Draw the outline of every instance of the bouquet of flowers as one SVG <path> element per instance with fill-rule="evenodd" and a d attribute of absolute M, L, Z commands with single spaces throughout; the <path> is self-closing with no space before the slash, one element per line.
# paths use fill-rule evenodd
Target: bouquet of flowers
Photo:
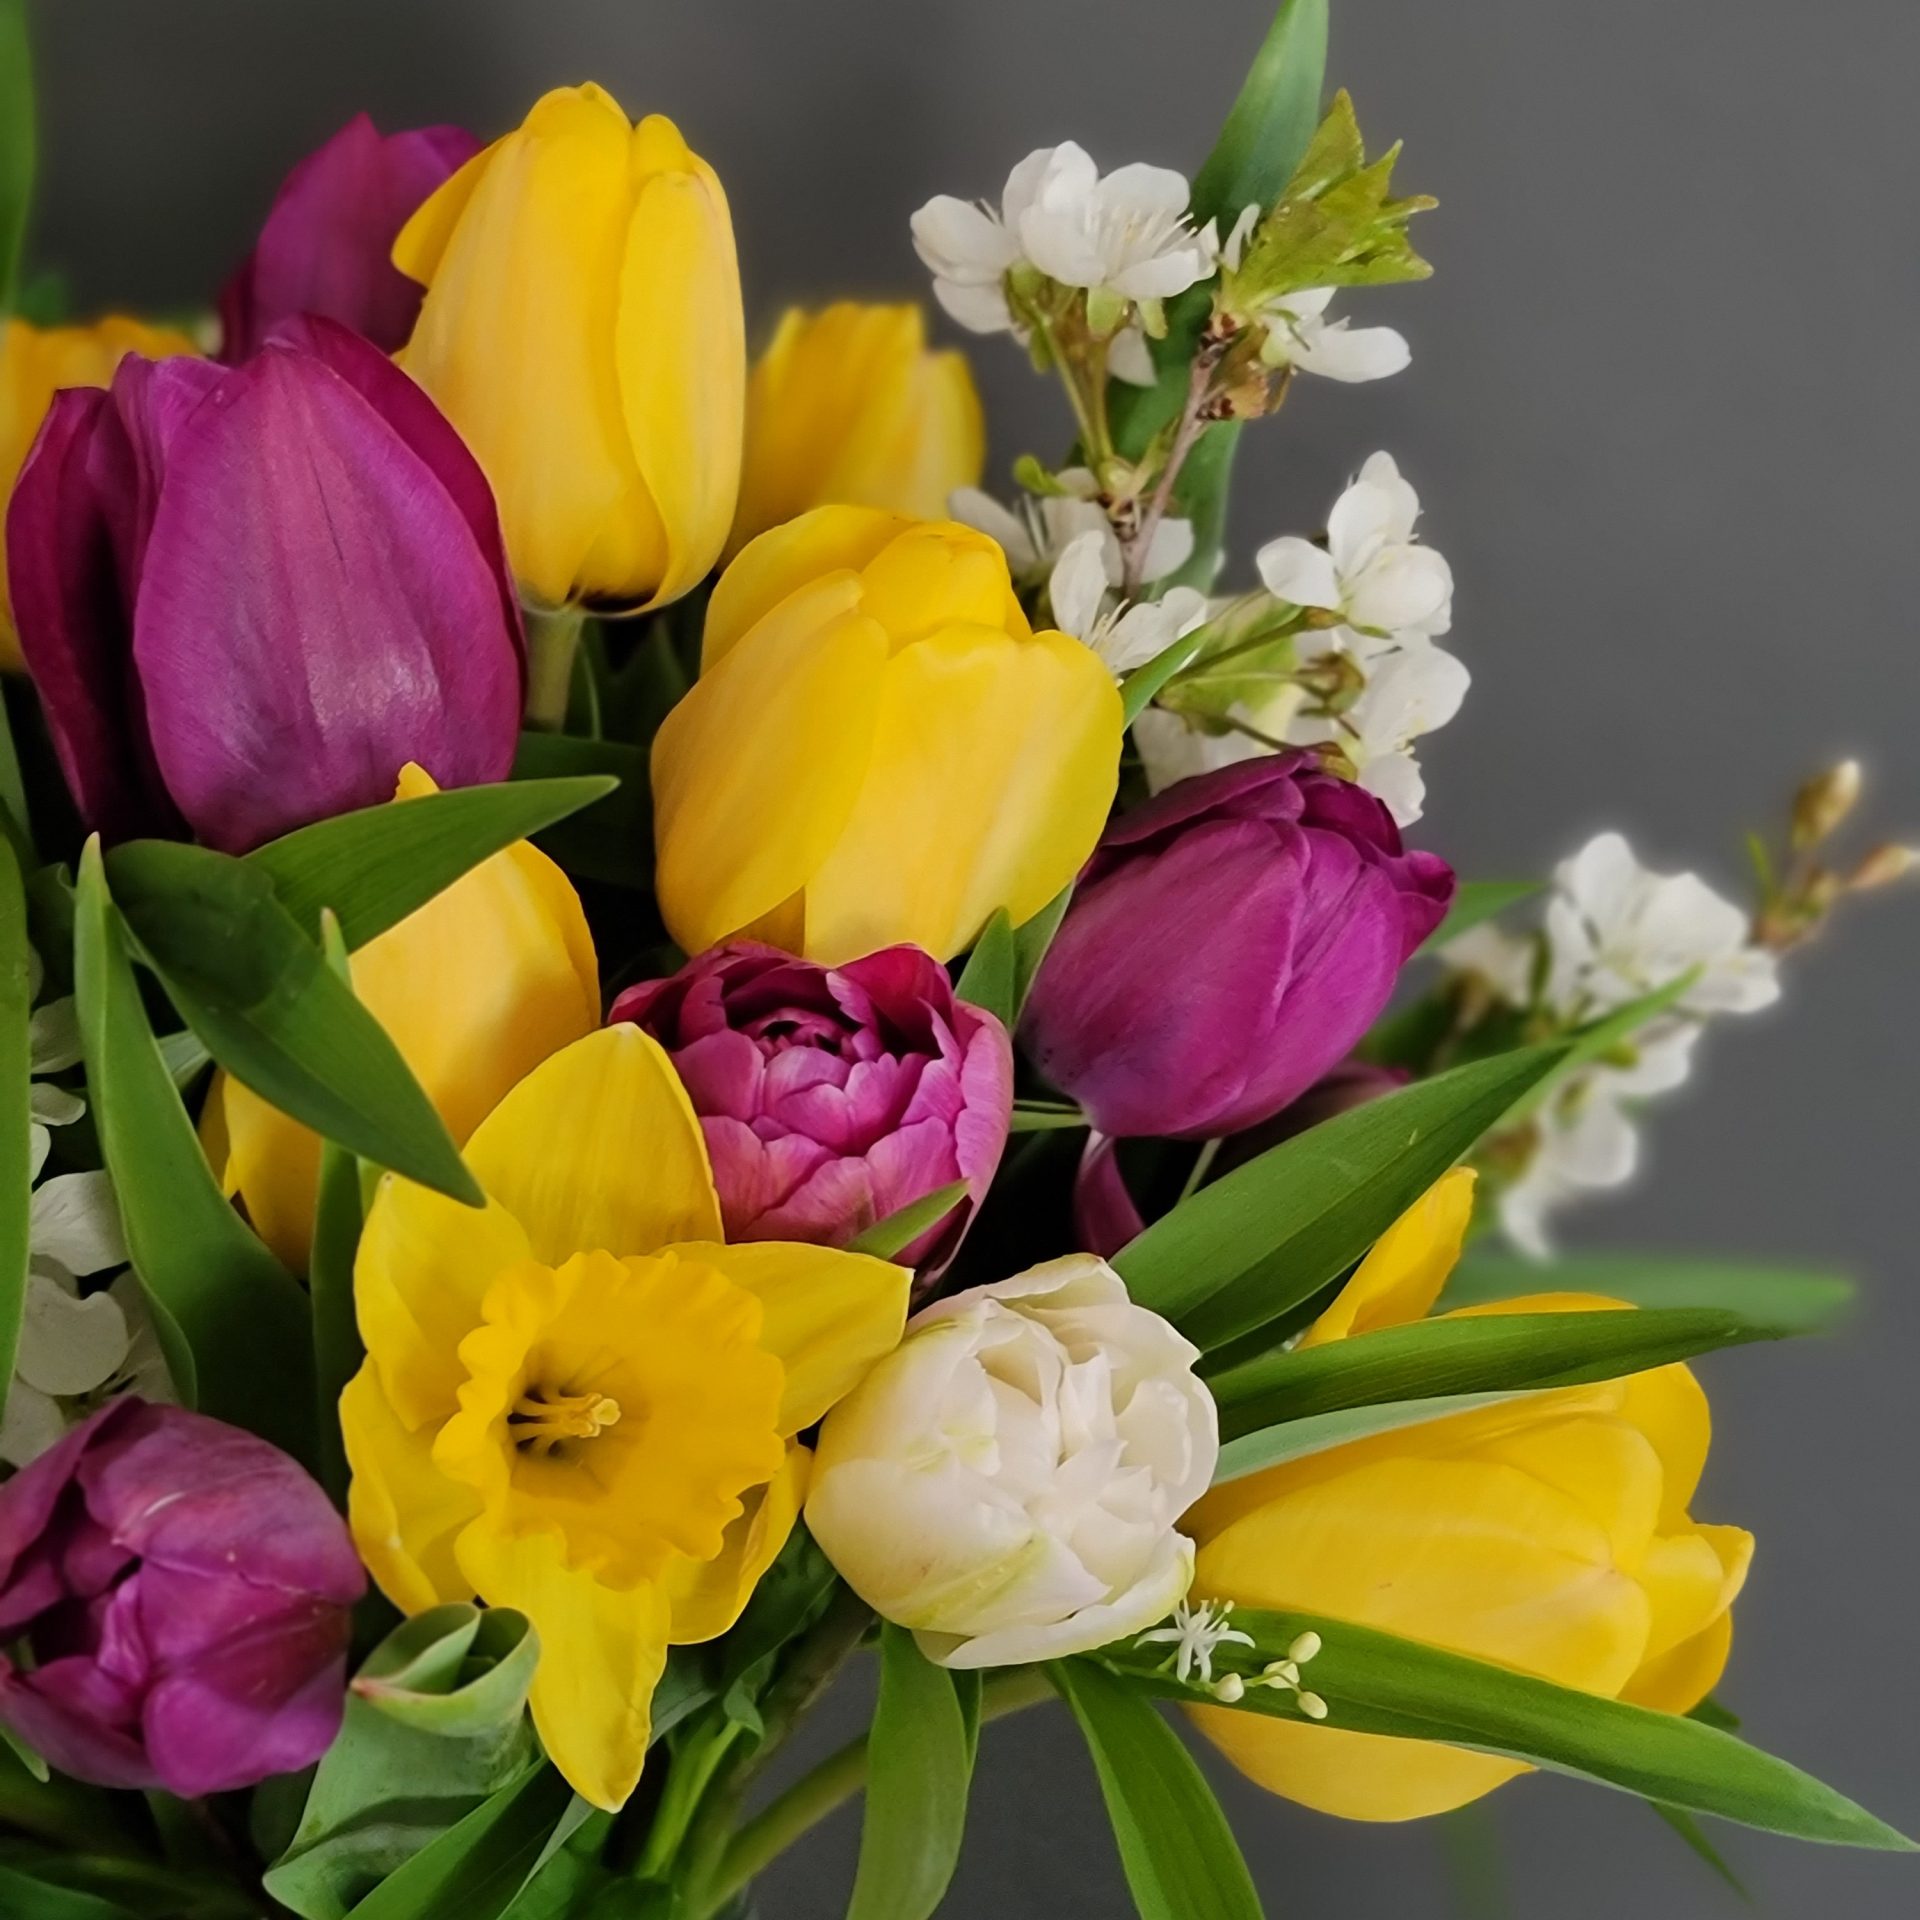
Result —
<path fill-rule="evenodd" d="M 1436 1815 L 1542 1766 L 1638 1794 L 1712 1861 L 1699 1815 L 1864 1848 L 1909 1845 L 1865 1809 L 1742 1740 L 1718 1693 L 1752 1538 L 1694 1512 L 1710 1429 L 1696 1356 L 1826 1324 L 1845 1288 L 1777 1268 L 1551 1258 L 1551 1214 L 1630 1173 L 1643 1105 L 1681 1081 L 1706 1024 L 1773 999 L 1783 955 L 1909 856 L 1831 851 L 1861 785 L 1848 763 L 1801 791 L 1745 907 L 1602 834 L 1540 886 L 1468 882 L 1403 836 L 1423 813 L 1416 743 L 1461 706 L 1449 571 L 1393 458 L 1365 458 L 1315 538 L 1275 537 L 1243 575 L 1222 553 L 1225 490 L 1241 437 L 1301 380 L 1372 381 L 1406 366 L 1404 338 L 1337 312 L 1353 291 L 1424 277 L 1391 148 L 1370 157 L 1349 97 L 1323 93 L 1326 0 L 1287 0 L 1196 176 L 1052 146 L 1015 165 L 998 200 L 928 199 L 911 228 L 940 306 L 965 331 L 1009 335 L 1069 403 L 1060 460 L 1020 459 L 1013 505 L 981 492 L 983 421 L 967 364 L 910 304 L 787 312 L 751 368 L 726 194 L 676 125 L 584 86 L 551 92 L 499 139 L 354 121 L 292 172 L 212 318 L 71 320 L 56 282 L 19 271 L 35 154 L 24 0 L 0 0 L 0 658 L 0 1454 L 0 1907 L 23 1916 L 710 1920 L 742 1912 L 792 1840 L 864 1788 L 854 1920 L 926 1920 L 951 1881 L 984 1721 L 1056 1701 L 1084 1734 L 1140 1915 L 1254 1917 L 1260 1901 L 1180 1725 L 1274 1795 L 1354 1821 Z M 878 1663 L 867 1733 L 776 1794 L 764 1772 L 838 1670 Z"/>

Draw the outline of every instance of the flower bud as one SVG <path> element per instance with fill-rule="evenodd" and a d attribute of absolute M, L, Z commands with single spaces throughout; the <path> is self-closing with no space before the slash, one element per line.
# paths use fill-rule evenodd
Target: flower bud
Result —
<path fill-rule="evenodd" d="M 479 142 L 458 126 L 432 126 L 383 136 L 363 112 L 296 166 L 283 182 L 253 250 L 221 292 L 222 358 L 236 363 L 258 351 L 279 325 L 302 314 L 316 314 L 349 327 L 389 354 L 405 345 L 419 309 L 422 289 L 393 266 L 390 256 L 398 234 L 421 204 L 480 149 Z"/>
<path fill-rule="evenodd" d="M 1920 851 L 1894 843 L 1885 843 L 1871 850 L 1847 878 L 1846 885 L 1850 891 L 1870 891 L 1894 884 L 1907 876 L 1920 861 Z"/>
<path fill-rule="evenodd" d="M 89 325 L 39 329 L 17 319 L 0 323 L 0 527 L 16 482 L 58 390 L 107 386 L 119 361 L 130 352 L 153 358 L 197 354 L 197 347 L 186 335 L 116 315 Z M 0 538 L 0 669 L 18 669 L 24 664 L 11 612 L 5 539 Z"/>
<path fill-rule="evenodd" d="M 1797 851 L 1815 847 L 1829 837 L 1855 809 L 1862 790 L 1862 770 L 1858 760 L 1848 759 L 1805 782 L 1795 795 L 1791 816 L 1791 841 Z"/>
<path fill-rule="evenodd" d="M 1129 1303 L 1122 1281 L 1101 1260 L 1075 1255 L 936 1303 L 910 1321 L 905 1339 L 825 1419 L 805 1513 L 810 1530 L 844 1579 L 883 1617 L 916 1631 L 923 1653 L 952 1668 L 980 1668 L 1062 1658 L 1153 1626 L 1186 1595 L 1193 1549 L 1174 1525 L 1210 1482 L 1219 1446 L 1213 1399 L 1192 1371 L 1198 1352 L 1158 1315 Z"/>
<path fill-rule="evenodd" d="M 1052 1084 L 1084 1106 L 1098 1132 L 1112 1136 L 1216 1137 L 1253 1126 L 1302 1095 L 1350 1051 L 1387 1003 L 1402 966 L 1443 918 L 1455 888 L 1452 870 L 1435 855 L 1405 851 L 1387 808 L 1371 794 L 1319 769 L 1310 756 L 1287 754 L 1246 762 L 1179 782 L 1108 829 L 1034 984 L 1023 1031 L 1035 1063 Z"/>
<path fill-rule="evenodd" d="M 110 1403 L 0 1488 L 0 1618 L 11 1653 L 0 1659 L 0 1723 L 62 1772 L 109 1788 L 162 1789 L 186 1799 L 242 1788 L 315 1762 L 331 1743 L 342 1719 L 351 1609 L 366 1588 L 346 1527 L 320 1489 L 292 1459 L 253 1435 L 197 1414 L 125 1397 Z"/>
<path fill-rule="evenodd" d="M 700 1119 L 729 1241 L 776 1240 L 843 1246 L 869 1227 L 954 1181 L 966 1181 L 969 1195 L 898 1255 L 898 1263 L 937 1272 L 951 1259 L 996 1170 L 1008 1131 L 1013 1073 L 1010 1042 L 997 1018 L 955 998 L 946 971 L 917 948 L 895 946 L 833 970 L 749 942 L 702 954 L 670 979 L 632 987 L 615 1001 L 609 1022 L 634 1021 L 664 1045 Z"/>
<path fill-rule="evenodd" d="M 636 126 L 603 88 L 588 86 L 547 93 L 519 127 L 467 164 L 418 211 L 395 243 L 394 264 L 428 288 L 417 325 L 400 359 L 455 423 L 493 482 L 514 570 L 529 600 L 550 608 L 581 601 L 635 608 L 673 601 L 701 580 L 719 555 L 733 517 L 740 467 L 745 378 L 744 328 L 733 231 L 722 185 L 667 118 L 651 115 Z"/>
<path fill-rule="evenodd" d="M 123 361 L 110 390 L 61 393 L 15 491 L 6 529 L 19 633 L 70 788 L 88 825 L 110 838 L 187 833 L 237 853 L 312 820 L 386 801 L 404 764 L 419 762 L 445 787 L 505 779 L 517 744 L 522 678 L 522 636 L 487 483 L 445 419 L 376 349 L 335 322 L 293 321 L 257 356 L 235 369 L 189 359 Z"/>
<path fill-rule="evenodd" d="M 923 312 L 917 305 L 875 306 L 841 302 L 813 314 L 787 310 L 748 387 L 744 465 L 729 554 L 760 533 L 822 504 L 869 506 L 923 518 L 942 518 L 952 491 L 979 485 L 984 461 L 984 428 L 980 401 L 964 354 L 927 350 Z"/>
<path fill-rule="evenodd" d="M 1069 882 L 1095 845 L 1115 789 L 1123 723 L 1118 689 L 1096 653 L 1063 632 L 1033 633 L 1014 595 L 1003 550 L 986 536 L 951 522 L 918 523 L 872 509 L 827 506 L 753 540 L 722 576 L 707 613 L 700 678 L 657 732 L 652 759 L 659 900 L 670 933 L 690 953 L 745 935 L 832 965 L 907 942 L 944 961 L 969 944 L 999 907 L 1017 924 L 1037 913 Z"/>

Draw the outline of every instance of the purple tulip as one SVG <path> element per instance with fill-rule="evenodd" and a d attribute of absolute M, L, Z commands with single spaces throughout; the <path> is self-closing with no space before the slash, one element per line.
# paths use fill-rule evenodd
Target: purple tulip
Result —
<path fill-rule="evenodd" d="M 1040 1072 L 1085 1108 L 1095 1129 L 1108 1136 L 1217 1137 L 1252 1126 L 1299 1097 L 1350 1051 L 1385 1006 L 1403 963 L 1440 922 L 1455 890 L 1452 870 L 1433 854 L 1406 852 L 1388 810 L 1365 790 L 1319 769 L 1312 756 L 1286 753 L 1180 782 L 1109 828 L 1086 870 L 1029 998 L 1023 1037 Z"/>
<path fill-rule="evenodd" d="M 251 255 L 223 289 L 220 300 L 224 359 L 234 363 L 255 354 L 281 322 L 307 312 L 348 325 L 389 354 L 406 345 L 425 290 L 393 267 L 390 256 L 400 229 L 424 201 L 481 149 L 479 142 L 458 126 L 435 126 L 383 136 L 364 112 L 295 166 L 282 185 Z"/>
<path fill-rule="evenodd" d="M 996 1170 L 1008 1134 L 1012 1093 L 1011 1045 L 994 1016 L 955 998 L 945 969 L 916 946 L 896 946 L 833 969 L 744 941 L 701 954 L 670 979 L 634 986 L 617 998 L 609 1018 L 641 1025 L 666 1047 L 702 1123 L 729 1240 L 789 1239 L 842 1247 L 866 1228 L 953 1182 L 965 1180 L 970 1194 L 897 1257 L 932 1273 L 950 1261 Z"/>
<path fill-rule="evenodd" d="M 443 788 L 501 780 L 512 766 L 522 701 L 524 639 L 491 493 L 477 464 L 425 394 L 369 343 L 329 320 L 293 321 L 256 357 L 234 370 L 191 359 L 123 359 L 110 389 L 61 392 L 17 483 L 5 525 L 15 621 L 70 786 L 87 824 L 113 838 L 187 833 L 234 853 L 318 818 L 391 800 L 400 768 L 417 761 Z"/>
<path fill-rule="evenodd" d="M 347 1529 L 318 1486 L 290 1458 L 257 1437 L 195 1413 L 124 1398 L 111 1402 L 0 1488 L 0 1636 L 13 1652 L 0 1657 L 0 1722 L 62 1772 L 108 1787 L 166 1790 L 187 1798 L 241 1788 L 312 1763 L 328 1748 L 342 1720 L 351 1609 L 366 1587 Z"/>

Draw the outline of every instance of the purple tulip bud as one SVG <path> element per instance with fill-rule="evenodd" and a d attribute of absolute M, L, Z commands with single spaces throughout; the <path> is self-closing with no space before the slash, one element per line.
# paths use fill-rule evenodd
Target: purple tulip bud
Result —
<path fill-rule="evenodd" d="M 1110 827 L 1085 872 L 1029 998 L 1023 1034 L 1036 1065 L 1054 1085 L 1083 1105 L 1097 1131 L 1112 1136 L 1217 1137 L 1252 1126 L 1297 1098 L 1350 1051 L 1386 1005 L 1401 967 L 1443 917 L 1455 889 L 1452 870 L 1433 854 L 1406 852 L 1387 808 L 1363 789 L 1320 770 L 1310 755 L 1286 753 L 1182 781 Z"/>
<path fill-rule="evenodd" d="M 0 1722 L 59 1770 L 106 1787 L 167 1790 L 184 1798 L 237 1789 L 310 1764 L 326 1750 L 341 1724 L 351 1609 L 366 1587 L 347 1529 L 320 1489 L 293 1460 L 257 1437 L 201 1415 L 128 1397 L 111 1402 L 0 1488 L 0 1636 L 13 1651 L 0 1659 Z"/>
<path fill-rule="evenodd" d="M 369 343 L 329 320 L 297 320 L 237 369 L 190 359 L 123 359 L 110 389 L 61 392 L 12 495 L 6 530 L 15 622 L 69 783 L 87 824 L 112 838 L 185 832 L 236 853 L 312 820 L 390 800 L 402 766 L 417 761 L 443 788 L 505 779 L 513 760 L 522 701 L 524 640 L 492 496 L 477 464 L 426 395 Z"/>
<path fill-rule="evenodd" d="M 871 1225 L 955 1181 L 965 1180 L 970 1195 L 897 1257 L 933 1273 L 950 1261 L 996 1170 L 1008 1134 L 1012 1093 L 1011 1047 L 1005 1029 L 991 1014 L 956 999 L 944 968 L 917 947 L 899 945 L 833 969 L 756 944 L 736 942 L 701 955 L 670 979 L 632 987 L 615 1001 L 610 1019 L 638 1023 L 666 1047 L 701 1119 L 729 1240 L 784 1239 L 843 1246 Z"/>
<path fill-rule="evenodd" d="M 223 288 L 220 300 L 224 360 L 238 362 L 256 353 L 279 324 L 305 312 L 346 324 L 389 354 L 406 345 L 425 290 L 393 267 L 390 255 L 401 228 L 424 201 L 481 149 L 478 141 L 458 126 L 435 126 L 383 136 L 364 112 L 295 166 L 282 185 L 251 255 Z"/>

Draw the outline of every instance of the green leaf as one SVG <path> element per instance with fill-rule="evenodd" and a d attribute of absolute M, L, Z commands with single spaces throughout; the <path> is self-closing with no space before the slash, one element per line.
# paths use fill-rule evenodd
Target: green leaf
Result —
<path fill-rule="evenodd" d="M 1319 1124 L 1204 1187 L 1124 1247 L 1113 1261 L 1136 1301 L 1165 1315 L 1202 1347 L 1218 1347 L 1278 1318 L 1346 1270 L 1400 1214 L 1523 1098 L 1565 1064 L 1570 1049 L 1559 1045 L 1510 1052 L 1415 1084 Z"/>
<path fill-rule="evenodd" d="M 1255 1638 L 1253 1649 L 1232 1648 L 1226 1668 L 1253 1677 L 1309 1630 L 1324 1642 L 1307 1670 L 1308 1685 L 1327 1703 L 1329 1728 L 1435 1741 L 1503 1755 L 1676 1806 L 1793 1837 L 1884 1850 L 1915 1851 L 1914 1843 L 1835 1791 L 1788 1764 L 1698 1721 L 1625 1704 L 1340 1620 L 1306 1615 L 1237 1609 L 1232 1624 Z M 1214 1696 L 1195 1686 L 1183 1686 L 1143 1649 L 1108 1649 L 1102 1661 L 1155 1693 L 1197 1704 L 1218 1705 Z M 1237 1708 L 1309 1725 L 1291 1693 L 1250 1684 Z"/>
<path fill-rule="evenodd" d="M 959 1180 L 948 1184 L 873 1224 L 849 1244 L 848 1250 L 890 1261 L 947 1215 L 969 1192 L 967 1181 Z"/>
<path fill-rule="evenodd" d="M 353 1271 L 363 1224 L 359 1160 L 331 1141 L 321 1142 L 308 1280 L 316 1379 L 316 1416 L 321 1482 L 344 1512 L 349 1479 L 339 1408 L 340 1396 L 365 1357 L 354 1306 Z M 330 968 L 351 989 L 344 939 L 331 909 L 321 910 L 322 945 Z"/>
<path fill-rule="evenodd" d="M 541 833 L 538 844 L 571 875 L 633 890 L 650 891 L 653 877 L 653 839 L 649 758 L 645 749 L 624 742 L 528 731 L 521 736 L 514 767 L 515 783 L 582 777 L 611 778 L 619 783 L 606 797 Z"/>
<path fill-rule="evenodd" d="M 32 202 L 36 167 L 36 119 L 31 48 L 27 17 L 27 0 L 0 0 L 0 322 L 12 314 Z"/>
<path fill-rule="evenodd" d="M 1018 951 L 1010 918 L 1004 908 L 996 910 L 977 939 L 954 990 L 960 999 L 994 1014 L 1009 1029 L 1015 1024 L 1018 969 Z"/>
<path fill-rule="evenodd" d="M 570 1920 L 591 1910 L 590 1903 L 621 1882 L 600 1861 L 613 1825 L 613 1815 L 595 1809 L 576 1795 L 549 1837 L 517 1893 L 503 1912 L 502 1920 Z"/>
<path fill-rule="evenodd" d="M 13 1729 L 0 1724 L 0 1742 L 19 1764 L 38 1782 L 45 1784 L 51 1779 L 51 1770 L 46 1760 L 40 1755 Z"/>
<path fill-rule="evenodd" d="M 92 1115 L 114 1184 L 134 1270 L 142 1282 L 181 1401 L 253 1430 L 305 1460 L 312 1460 L 313 1375 L 308 1308 L 302 1290 L 228 1203 L 215 1181 L 147 1021 L 118 916 L 109 897 L 97 841 L 83 853 L 75 902 L 75 983 Z"/>
<path fill-rule="evenodd" d="M 1070 1661 L 1052 1666 L 1049 1673 L 1075 1715 L 1093 1758 L 1130 1891 L 1141 1920 L 1260 1920 L 1262 1908 L 1231 1828 L 1191 1754 L 1148 1699 L 1091 1661 Z"/>
<path fill-rule="evenodd" d="M 1015 959 L 1012 1025 L 1017 1025 L 1033 983 L 1072 900 L 1073 886 L 1071 882 L 1041 910 L 1014 930 Z"/>
<path fill-rule="evenodd" d="M 1789 1334 L 1826 1331 L 1841 1322 L 1855 1299 L 1854 1283 L 1840 1276 L 1735 1261 L 1643 1253 L 1562 1257 L 1545 1264 L 1522 1257 L 1470 1251 L 1449 1279 L 1436 1310 L 1441 1312 L 1544 1292 L 1588 1293 L 1619 1299 L 1641 1307 L 1725 1309 L 1768 1323 Z"/>
<path fill-rule="evenodd" d="M 30 953 L 24 879 L 10 844 L 0 837 L 0 1414 L 5 1411 L 25 1303 L 31 1236 L 31 1130 Z"/>
<path fill-rule="evenodd" d="M 1272 203 L 1286 187 L 1307 151 L 1319 123 L 1328 35 L 1328 0 L 1283 0 L 1212 152 L 1195 180 L 1192 205 L 1196 224 L 1217 218 L 1223 235 L 1246 205 Z"/>
<path fill-rule="evenodd" d="M 1075 1105 L 1016 1101 L 1011 1112 L 1010 1131 L 1015 1134 L 1089 1128 L 1090 1122 L 1085 1112 Z"/>
<path fill-rule="evenodd" d="M 1242 1478 L 1266 1468 L 1372 1436 L 1524 1398 L 1524 1390 L 1434 1396 L 1345 1408 L 1245 1430 L 1222 1444 L 1213 1479 L 1214 1486 Z"/>
<path fill-rule="evenodd" d="M 1649 1809 L 1679 1837 L 1684 1844 L 1735 1894 L 1750 1904 L 1753 1896 L 1689 1811 L 1655 1801 L 1648 1801 Z"/>
<path fill-rule="evenodd" d="M 539 1643 L 520 1614 L 452 1604 L 408 1620 L 368 1657 L 349 1694 L 341 1732 L 316 1770 L 296 1834 L 265 1877 L 266 1891 L 306 1920 L 338 1920 L 495 1796 L 523 1782 L 539 1754 L 524 1708 Z"/>
<path fill-rule="evenodd" d="M 7 841 L 23 871 L 30 869 L 34 860 L 31 822 L 24 782 L 7 706 L 5 681 L 0 679 L 0 837 Z"/>
<path fill-rule="evenodd" d="M 267 871 L 207 849 L 162 841 L 134 841 L 109 852 L 106 867 L 115 902 L 181 1015 L 223 1068 L 277 1108 L 360 1157 L 473 1206 L 485 1202 L 439 1115 L 389 1038 L 282 905 Z"/>
<path fill-rule="evenodd" d="M 57 1886 L 14 1867 L 0 1864 L 0 1908 L 13 1920 L 128 1920 L 128 1910 L 118 1903 L 89 1892 Z"/>
<path fill-rule="evenodd" d="M 1513 906 L 1538 894 L 1542 890 L 1539 882 L 1469 881 L 1460 884 L 1451 908 L 1441 924 L 1422 945 L 1419 952 L 1430 952 L 1476 927 L 1497 917 Z"/>
<path fill-rule="evenodd" d="M 847 1920 L 928 1920 L 946 1892 L 961 1851 L 972 1763 L 971 1741 L 953 1675 L 924 1658 L 908 1631 L 888 1623 L 882 1627 L 879 1692 L 868 1748 L 871 1761 L 857 1872 Z"/>
<path fill-rule="evenodd" d="M 581 777 L 519 781 L 431 794 L 348 813 L 301 828 L 248 854 L 245 863 L 267 875 L 288 914 L 303 931 L 316 935 L 322 910 L 332 909 L 350 952 L 386 931 L 491 855 L 599 801 L 614 790 L 615 781 L 602 773 Z"/>
<path fill-rule="evenodd" d="M 1302 1350 L 1275 1352 L 1216 1375 L 1208 1382 L 1221 1409 L 1222 1436 L 1230 1440 L 1286 1421 L 1377 1403 L 1572 1385 L 1619 1378 L 1725 1347 L 1786 1337 L 1797 1330 L 1723 1308 L 1655 1308 L 1614 1311 L 1503 1314 L 1420 1321 Z"/>

